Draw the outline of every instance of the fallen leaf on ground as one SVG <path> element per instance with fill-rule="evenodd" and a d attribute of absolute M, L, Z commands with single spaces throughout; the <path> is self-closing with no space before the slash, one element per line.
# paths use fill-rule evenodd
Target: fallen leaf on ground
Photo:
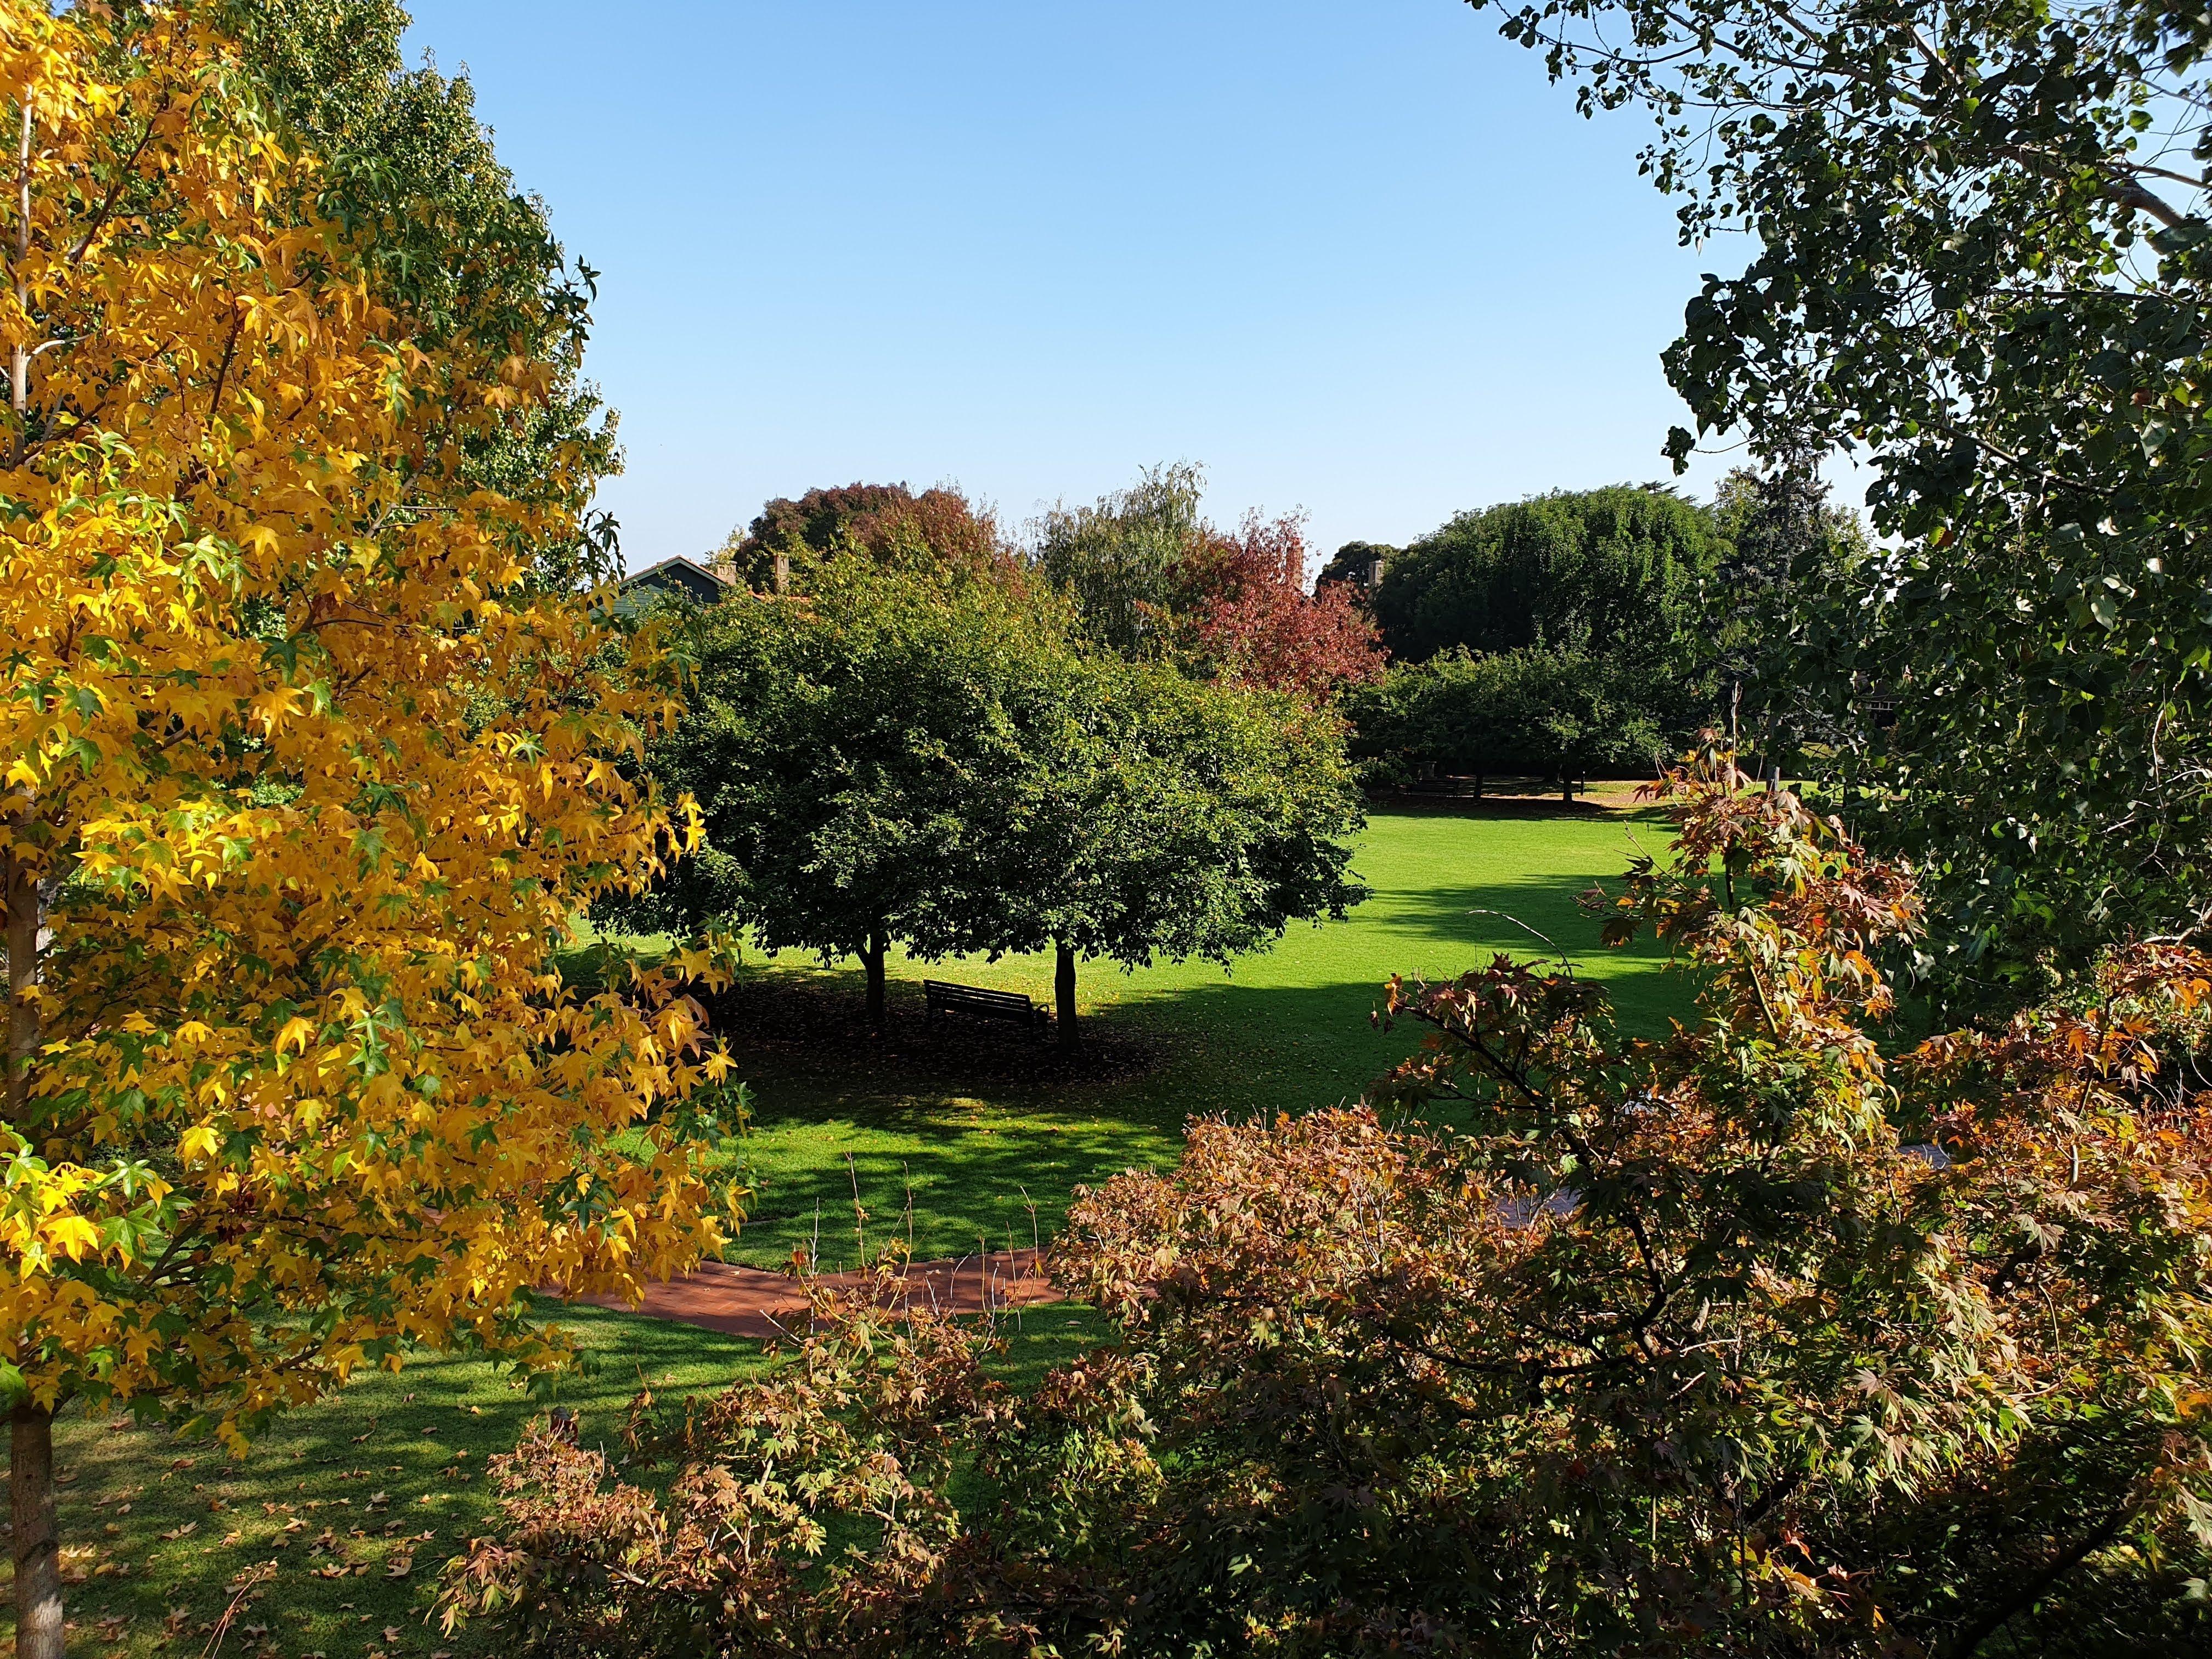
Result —
<path fill-rule="evenodd" d="M 407 1577 L 411 1571 L 413 1559 L 411 1554 L 395 1554 L 387 1560 L 386 1566 L 386 1576 L 395 1578 Z"/>
<path fill-rule="evenodd" d="M 174 1540 L 188 1535 L 197 1530 L 198 1522 L 195 1521 L 185 1523 L 174 1528 L 160 1532 L 156 1536 L 164 1540 Z"/>

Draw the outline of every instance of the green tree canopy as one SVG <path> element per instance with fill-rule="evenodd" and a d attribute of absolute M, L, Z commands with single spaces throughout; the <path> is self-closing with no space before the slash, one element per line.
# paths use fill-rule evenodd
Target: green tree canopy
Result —
<path fill-rule="evenodd" d="M 871 1019 L 884 1018 L 884 954 L 894 941 L 927 959 L 1060 946 L 1060 1040 L 1074 1041 L 1073 959 L 1085 954 L 1133 964 L 1160 956 L 1227 958 L 1267 944 L 1295 917 L 1336 915 L 1360 895 L 1345 871 L 1359 817 L 1339 720 L 1285 696 L 1193 680 L 1169 664 L 1135 664 L 1084 648 L 1066 605 L 1051 590 L 891 567 L 849 552 L 823 560 L 805 597 L 741 593 L 690 620 L 698 669 L 689 717 L 648 750 L 648 765 L 666 789 L 691 793 L 704 812 L 708 845 L 623 919 L 690 932 L 722 918 L 747 926 L 761 945 L 859 957 L 867 969 Z"/>
<path fill-rule="evenodd" d="M 1388 561 L 1372 605 L 1387 646 L 1396 659 L 1419 661 L 1455 646 L 1486 653 L 1531 646 L 1594 653 L 1680 672 L 1695 655 L 1703 581 L 1718 565 L 1723 545 L 1710 512 L 1665 489 L 1618 486 L 1588 491 L 1561 491 L 1462 514 Z"/>
<path fill-rule="evenodd" d="M 1079 957 L 1103 957 L 1129 968 L 1194 956 L 1222 963 L 1273 943 L 1293 920 L 1340 917 L 1366 892 L 1348 872 L 1351 839 L 1364 824 L 1340 719 L 1291 696 L 1189 678 L 1168 664 L 1133 664 L 1090 659 L 1072 749 L 1044 758 L 1051 811 L 1039 819 L 1018 889 L 1009 890 L 1005 945 L 1020 950 L 1054 946 L 1060 1042 L 1075 1043 L 1075 972 Z"/>
<path fill-rule="evenodd" d="M 1038 758 L 1067 750 L 1080 666 L 1054 612 L 993 583 L 884 568 L 856 556 L 824 562 L 806 599 L 742 592 L 690 619 L 698 672 L 687 718 L 648 750 L 648 766 L 666 787 L 690 792 L 704 813 L 708 845 L 629 915 L 629 921 L 692 931 L 723 918 L 743 924 L 768 951 L 794 947 L 860 958 L 867 972 L 870 1020 L 884 1018 L 884 954 L 894 940 L 927 956 L 1001 949 L 1009 857 L 1042 808 Z"/>
<path fill-rule="evenodd" d="M 471 84 L 428 61 L 410 68 L 401 48 L 408 16 L 399 0 L 221 0 L 214 8 L 236 31 L 249 69 L 283 127 L 324 161 L 319 210 L 357 235 L 378 291 L 408 316 L 415 343 L 431 351 L 477 341 L 548 365 L 555 381 L 524 418 L 495 434 L 470 433 L 458 439 L 480 484 L 512 499 L 534 503 L 554 489 L 574 533 L 531 550 L 539 580 L 561 587 L 586 586 L 621 574 L 617 525 L 606 513 L 586 511 L 598 481 L 620 470 L 614 419 L 581 371 L 597 275 L 580 261 L 572 264 L 552 230 L 544 202 L 519 190 L 476 113 Z M 128 38 L 135 8 L 118 8 L 118 33 Z"/>

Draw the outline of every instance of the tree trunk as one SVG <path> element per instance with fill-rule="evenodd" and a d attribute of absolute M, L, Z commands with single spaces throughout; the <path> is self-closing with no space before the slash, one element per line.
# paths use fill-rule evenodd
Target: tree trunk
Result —
<path fill-rule="evenodd" d="M 1055 1020 L 1057 1045 L 1064 1051 L 1074 1051 L 1079 1042 L 1076 1003 L 1076 954 L 1065 940 L 1055 940 Z"/>
<path fill-rule="evenodd" d="M 1474 798 L 1478 800 L 1483 799 L 1484 788 L 1484 775 L 1479 772 L 1474 775 Z"/>
<path fill-rule="evenodd" d="M 1575 799 L 1574 781 L 1571 775 L 1563 775 L 1561 779 L 1562 796 L 1563 802 L 1572 804 Z"/>
<path fill-rule="evenodd" d="M 12 1414 L 11 1486 L 17 1659 L 64 1659 L 64 1613 L 56 1521 L 51 1413 L 34 1406 L 16 1407 Z"/>
<path fill-rule="evenodd" d="M 18 1131 L 27 1133 L 30 1070 L 40 1037 L 38 1011 L 32 996 L 38 979 L 43 918 L 39 882 L 33 870 L 11 855 L 0 855 L 0 901 L 6 908 L 5 942 L 8 971 L 7 1052 L 8 1066 L 6 1098 L 9 1121 Z"/>
<path fill-rule="evenodd" d="M 882 1032 L 886 1020 L 885 967 L 887 940 L 882 927 L 872 931 L 861 957 L 866 974 L 866 1016 L 869 1030 Z"/>

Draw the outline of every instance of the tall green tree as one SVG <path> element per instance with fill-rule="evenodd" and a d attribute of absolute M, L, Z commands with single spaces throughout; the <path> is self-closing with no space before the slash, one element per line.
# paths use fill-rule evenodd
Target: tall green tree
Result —
<path fill-rule="evenodd" d="M 1617 486 L 1595 490 L 1553 493 L 1462 514 L 1387 562 L 1372 606 L 1393 657 L 1419 661 L 1455 647 L 1487 653 L 1531 646 L 1595 653 L 1680 677 L 1698 666 L 1702 618 L 1700 583 L 1718 566 L 1722 545 L 1710 512 L 1665 489 Z"/>
<path fill-rule="evenodd" d="M 2211 551 L 2201 531 L 2212 483 L 2212 226 L 2206 215 L 2212 15 L 2150 0 L 2061 7 L 2010 0 L 1789 4 L 1778 0 L 1549 0 L 1503 7 L 1504 33 L 1540 52 L 1587 110 L 1640 104 L 1656 118 L 1644 169 L 1679 198 L 1685 239 L 1741 229 L 1753 253 L 1741 271 L 1708 277 L 1665 362 L 1695 421 L 1669 440 L 1680 459 L 1706 433 L 1738 434 L 1765 457 L 1836 445 L 1861 453 L 1876 477 L 1867 501 L 1879 537 L 1801 620 L 1807 662 L 1842 715 L 1877 682 L 1899 694 L 1894 726 L 1856 723 L 1853 815 L 1869 835 L 1925 864 L 1935 917 L 1922 963 L 1948 995 L 2017 997 L 2080 967 L 2111 937 L 2200 933 L 2212 890 Z"/>
<path fill-rule="evenodd" d="M 599 481 L 620 470 L 615 419 L 581 370 L 597 274 L 568 257 L 552 231 L 544 202 L 520 190 L 475 112 L 473 88 L 465 76 L 445 75 L 430 58 L 410 67 L 401 47 L 410 16 L 398 0 L 222 0 L 214 8 L 239 37 L 246 65 L 283 130 L 321 160 L 324 181 L 316 207 L 360 240 L 375 288 L 409 317 L 415 343 L 427 351 L 504 344 L 520 360 L 547 364 L 553 377 L 544 396 L 501 432 L 455 434 L 471 473 L 483 487 L 518 501 L 556 507 L 572 531 L 528 549 L 538 583 L 584 588 L 622 573 L 617 525 L 589 503 Z M 127 49 L 137 8 L 117 8 L 118 43 Z"/>

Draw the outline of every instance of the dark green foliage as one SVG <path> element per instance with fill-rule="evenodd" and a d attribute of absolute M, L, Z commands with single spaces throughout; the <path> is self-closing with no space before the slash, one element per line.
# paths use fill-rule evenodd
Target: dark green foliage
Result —
<path fill-rule="evenodd" d="M 926 955 L 998 949 L 1010 862 L 1044 806 L 1036 757 L 1067 749 L 1079 665 L 1053 617 L 988 581 L 951 584 L 847 557 L 822 566 L 809 601 L 740 594 L 690 621 L 698 677 L 689 716 L 651 749 L 648 764 L 667 789 L 692 793 L 706 817 L 707 847 L 679 865 L 624 919 L 689 933 L 721 919 L 743 923 L 763 948 L 802 947 L 864 959 L 879 986 L 883 945 L 894 939 Z"/>
<path fill-rule="evenodd" d="M 1619 669 L 1587 653 L 1533 647 L 1484 658 L 1452 651 L 1421 663 L 1394 667 L 1381 684 L 1347 694 L 1346 710 L 1358 729 L 1356 753 L 1376 763 L 1377 781 L 1450 776 L 1531 775 L 1554 780 L 1569 793 L 1581 778 L 1654 773 L 1668 741 L 1648 705 L 1648 688 L 1636 671 Z"/>
<path fill-rule="evenodd" d="M 922 958 L 1036 950 L 1051 943 L 1137 966 L 1159 957 L 1227 958 L 1272 941 L 1294 917 L 1338 915 L 1360 894 L 1344 870 L 1360 819 L 1339 721 L 1286 696 L 1194 681 L 1165 664 L 1134 664 L 1080 649 L 1067 609 L 1050 592 L 964 574 L 886 567 L 857 552 L 833 556 L 815 567 L 805 599 L 740 593 L 686 624 L 698 672 L 690 715 L 650 750 L 649 765 L 669 793 L 690 792 L 704 813 L 708 845 L 620 918 L 634 926 L 692 932 L 719 920 L 743 923 L 768 950 L 797 946 L 861 958 L 870 970 L 872 1012 L 880 1018 L 883 949 L 894 940 Z"/>
<path fill-rule="evenodd" d="M 1091 662 L 1079 720 L 1083 747 L 1055 757 L 1055 818 L 1039 842 L 1030 879 L 1008 898 L 1017 916 L 1002 948 L 1032 951 L 1052 942 L 1131 967 L 1195 957 L 1222 963 L 1274 941 L 1292 920 L 1339 916 L 1365 895 L 1347 872 L 1350 839 L 1363 825 L 1340 721 L 1289 696 L 1190 679 L 1166 665 Z"/>
<path fill-rule="evenodd" d="M 1739 274 L 1709 276 L 1666 363 L 1701 433 L 1736 431 L 1767 457 L 1843 445 L 1867 456 L 1873 529 L 1892 545 L 1860 555 L 1805 608 L 1803 661 L 1840 717 L 1875 684 L 1900 696 L 1894 726 L 1863 730 L 1842 759 L 1855 817 L 1872 837 L 1924 865 L 1936 918 L 1923 963 L 1944 996 L 2014 999 L 2077 969 L 2108 939 L 2200 932 L 2212 883 L 2212 552 L 2202 532 L 2212 492 L 2212 228 L 2205 215 L 2209 15 L 2140 0 L 2091 8 L 1916 0 L 1889 5 L 1560 1 L 1507 9 L 1505 30 L 1580 83 L 1584 107 L 1644 104 L 1659 121 L 1645 167 L 1680 198 L 1685 237 L 1747 230 L 1756 255 Z"/>
<path fill-rule="evenodd" d="M 1458 646 L 1481 653 L 1529 647 L 1591 653 L 1680 675 L 1697 665 L 1702 584 L 1717 568 L 1722 546 L 1710 513 L 1665 489 L 1619 486 L 1584 492 L 1559 492 L 1462 514 L 1389 561 L 1372 604 L 1388 647 L 1396 659 L 1419 661 Z"/>
<path fill-rule="evenodd" d="M 1378 776 L 1530 774 L 1569 781 L 1589 774 L 1648 773 L 1658 751 L 1674 747 L 1717 712 L 1718 632 L 1708 615 L 1727 548 L 1711 513 L 1664 489 L 1622 487 L 1557 493 L 1465 514 L 1388 561 L 1370 604 L 1396 661 L 1385 682 L 1351 694 L 1346 710 L 1358 729 L 1358 752 L 1381 763 Z"/>

